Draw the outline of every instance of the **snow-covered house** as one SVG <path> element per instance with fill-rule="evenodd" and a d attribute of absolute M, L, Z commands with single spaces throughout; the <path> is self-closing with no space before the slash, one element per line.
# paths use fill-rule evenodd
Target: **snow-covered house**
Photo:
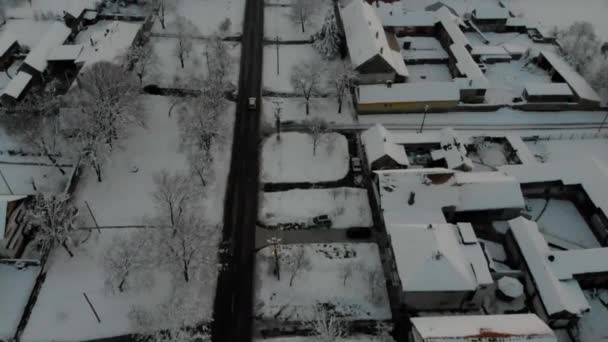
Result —
<path fill-rule="evenodd" d="M 375 9 L 383 25 L 388 31 L 394 32 L 397 37 L 400 37 L 408 35 L 425 36 L 432 36 L 435 31 L 434 27 L 437 22 L 437 20 L 434 16 L 432 11 L 409 11 L 404 6 L 404 2 L 399 1 L 391 3 L 382 3 Z"/>
<path fill-rule="evenodd" d="M 435 160 L 444 160 L 447 168 L 456 170 L 469 171 L 473 169 L 473 163 L 469 157 L 467 157 L 467 151 L 465 145 L 458 134 L 451 128 L 445 128 L 441 130 L 440 149 L 431 151 L 431 157 Z"/>
<path fill-rule="evenodd" d="M 23 229 L 22 225 L 24 224 L 23 220 L 25 214 L 23 205 L 27 199 L 27 195 L 0 195 L 0 256 L 9 257 L 14 257 L 22 243 L 24 238 L 21 233 Z"/>
<path fill-rule="evenodd" d="M 534 314 L 513 314 L 511 315 L 476 315 L 421 317 L 411 318 L 412 328 L 412 335 L 410 341 L 415 342 L 519 342 L 523 341 L 530 342 L 558 342 L 555 334 L 547 325 Z"/>
<path fill-rule="evenodd" d="M 97 62 L 104 61 L 114 62 L 117 58 L 133 45 L 141 30 L 143 24 L 117 21 L 113 21 L 108 23 L 104 30 L 93 33 L 88 42 L 83 44 L 82 51 L 74 62 L 86 69 L 87 65 L 91 65 Z"/>
<path fill-rule="evenodd" d="M 483 31 L 504 32 L 506 28 L 507 21 L 511 16 L 509 10 L 499 4 L 483 3 L 472 10 L 472 20 L 477 27 Z"/>
<path fill-rule="evenodd" d="M 416 169 L 375 171 L 375 184 L 380 195 L 380 206 L 386 223 L 407 223 L 420 224 L 458 222 L 464 221 L 471 222 L 478 218 L 484 220 L 502 220 L 517 217 L 525 204 L 519 184 L 514 177 L 508 176 L 500 172 L 463 172 L 440 168 Z"/>
<path fill-rule="evenodd" d="M 542 51 L 537 58 L 537 62 L 538 66 L 548 71 L 551 76 L 551 81 L 558 83 L 567 83 L 572 90 L 576 98 L 576 102 L 583 107 L 588 108 L 595 108 L 599 107 L 601 100 L 598 94 L 579 73 L 574 70 L 563 58 L 552 52 Z"/>
<path fill-rule="evenodd" d="M 410 76 L 400 52 L 400 49 L 394 34 L 385 31 L 373 7 L 362 0 L 354 0 L 344 7 L 340 8 L 340 13 L 342 20 L 348 49 L 352 64 L 360 74 L 359 82 L 363 84 L 369 84 L 401 81 Z"/>
<path fill-rule="evenodd" d="M 377 124 L 361 133 L 361 141 L 363 145 L 368 165 L 370 170 L 395 169 L 407 168 L 410 163 L 403 147 L 394 143 L 390 134 L 381 124 Z"/>
<path fill-rule="evenodd" d="M 469 223 L 449 224 L 407 224 L 389 223 L 387 227 L 396 269 L 399 279 L 390 279 L 395 284 L 399 284 L 402 291 L 402 302 L 413 310 L 471 309 L 479 307 L 484 299 L 492 290 L 493 279 L 490 273 L 485 255 L 477 239 L 472 227 Z"/>
<path fill-rule="evenodd" d="M 32 77 L 30 74 L 20 71 L 16 75 L 3 90 L 0 96 L 0 101 L 5 105 L 10 105 L 21 100 L 29 87 L 31 86 L 32 81 Z"/>
<path fill-rule="evenodd" d="M 355 92 L 356 108 L 359 114 L 380 113 L 401 113 L 430 111 L 435 112 L 448 111 L 455 108 L 458 104 L 460 100 L 460 95 L 458 86 L 452 82 L 417 82 L 415 83 L 402 83 L 382 85 L 381 84 L 369 85 L 362 85 L 358 86 Z"/>
<path fill-rule="evenodd" d="M 0 36 L 0 71 L 5 71 L 12 63 L 14 59 L 14 55 L 20 50 L 20 46 L 15 36 L 8 32 L 3 32 Z"/>
<path fill-rule="evenodd" d="M 529 102 L 573 102 L 577 99 L 569 86 L 567 83 L 532 83 L 526 85 L 522 96 Z"/>
<path fill-rule="evenodd" d="M 47 72 L 48 58 L 49 53 L 55 48 L 64 44 L 67 40 L 71 33 L 70 29 L 60 22 L 55 22 L 49 29 L 45 35 L 41 38 L 39 43 L 29 53 L 20 68 L 20 71 L 30 74 L 34 83 L 39 83 L 43 81 Z"/>
<path fill-rule="evenodd" d="M 570 326 L 578 320 L 582 315 L 590 310 L 590 306 L 583 292 L 583 288 L 608 288 L 608 248 L 577 249 L 571 250 L 551 250 L 548 245 L 535 222 L 520 217 L 510 221 L 505 245 L 509 251 L 510 264 L 524 270 L 526 275 L 525 289 L 532 301 L 535 312 L 553 328 L 561 328 Z"/>

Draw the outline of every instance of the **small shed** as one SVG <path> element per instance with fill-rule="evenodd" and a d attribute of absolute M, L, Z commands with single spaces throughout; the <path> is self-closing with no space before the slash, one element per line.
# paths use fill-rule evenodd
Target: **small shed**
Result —
<path fill-rule="evenodd" d="M 488 31 L 503 32 L 505 31 L 508 19 L 511 17 L 508 9 L 498 5 L 487 3 L 483 3 L 483 4 L 472 10 L 472 17 L 474 24 L 483 31 Z"/>
<path fill-rule="evenodd" d="M 409 161 L 403 146 L 398 145 L 394 143 L 391 135 L 381 124 L 376 124 L 376 125 L 368 129 L 361 134 L 362 143 L 366 154 L 367 160 L 370 170 L 395 169 L 407 168 L 409 165 Z"/>
<path fill-rule="evenodd" d="M 0 71 L 5 71 L 12 63 L 14 59 L 14 55 L 19 51 L 20 46 L 15 36 L 8 32 L 4 32 L 0 37 Z"/>
<path fill-rule="evenodd" d="M 534 83 L 532 84 L 527 84 L 523 93 L 524 98 L 529 102 L 573 102 L 577 99 L 567 83 Z"/>
<path fill-rule="evenodd" d="M 513 314 L 511 315 L 477 315 L 455 316 L 421 317 L 411 318 L 412 328 L 412 342 L 418 342 L 519 342 L 523 341 L 530 342 L 558 342 L 555 333 L 543 321 L 533 314 Z"/>

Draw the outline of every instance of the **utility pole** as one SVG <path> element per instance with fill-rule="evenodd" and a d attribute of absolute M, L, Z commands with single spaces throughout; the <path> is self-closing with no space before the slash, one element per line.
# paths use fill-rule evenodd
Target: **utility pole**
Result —
<path fill-rule="evenodd" d="M 598 130 L 598 132 L 600 132 L 606 122 L 608 118 L 608 112 L 606 112 L 606 114 Z"/>
<path fill-rule="evenodd" d="M 276 37 L 276 45 L 277 63 L 277 75 L 279 75 L 279 69 L 280 64 L 279 59 L 279 39 L 280 39 L 278 35 Z"/>
<path fill-rule="evenodd" d="M 428 105 L 425 105 L 424 111 L 423 118 L 419 131 L 419 133 L 422 133 L 423 131 L 424 126 L 426 117 L 429 107 Z"/>
<path fill-rule="evenodd" d="M 275 123 L 276 127 L 277 141 L 280 141 L 281 125 L 281 119 L 282 107 L 283 101 L 279 100 L 273 100 L 274 108 L 274 113 Z"/>
<path fill-rule="evenodd" d="M 275 267 L 274 272 L 277 277 L 277 280 L 281 281 L 280 280 L 280 265 L 279 260 L 278 245 L 282 242 L 282 238 L 272 237 L 271 238 L 267 240 L 267 243 L 271 245 L 273 249 L 272 251 L 275 263 Z"/>
<path fill-rule="evenodd" d="M 14 194 L 2 171 L 0 169 L 0 175 L 2 178 L 8 190 L 11 195 L 15 195 Z"/>

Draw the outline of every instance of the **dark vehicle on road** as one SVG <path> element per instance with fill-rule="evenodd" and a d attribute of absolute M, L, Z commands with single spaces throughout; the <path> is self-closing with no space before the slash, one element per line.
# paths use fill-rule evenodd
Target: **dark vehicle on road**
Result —
<path fill-rule="evenodd" d="M 371 229 L 370 228 L 362 227 L 356 227 L 352 228 L 348 228 L 346 231 L 346 234 L 348 238 L 355 239 L 366 239 L 371 237 L 372 233 Z"/>

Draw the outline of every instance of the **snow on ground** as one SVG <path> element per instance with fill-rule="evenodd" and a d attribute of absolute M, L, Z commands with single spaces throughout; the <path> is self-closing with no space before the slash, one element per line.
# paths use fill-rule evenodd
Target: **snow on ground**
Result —
<path fill-rule="evenodd" d="M 4 34 L 5 32 L 13 35 L 18 40 L 19 44 L 28 46 L 30 49 L 36 46 L 42 36 L 47 32 L 54 22 L 55 21 L 37 21 L 30 19 L 10 19 L 4 26 L 0 27 L 0 35 Z"/>
<path fill-rule="evenodd" d="M 294 40 L 309 40 L 313 34 L 317 33 L 322 27 L 325 15 L 331 8 L 331 1 L 325 0 L 309 0 L 319 2 L 316 6 L 316 11 L 311 17 L 310 22 L 304 25 L 304 31 L 303 33 L 301 24 L 293 21 L 290 17 L 292 11 L 291 7 L 265 7 L 264 33 L 264 37 L 269 40 L 275 40 L 277 35 L 281 41 Z"/>
<path fill-rule="evenodd" d="M 134 304 L 150 308 L 166 299 L 171 292 L 171 276 L 167 272 L 156 270 L 154 274 L 154 285 L 149 289 L 136 289 L 119 293 L 108 291 L 104 284 L 105 276 L 100 263 L 114 236 L 132 234 L 137 229 L 106 229 L 100 234 L 94 229 L 89 240 L 73 251 L 76 257 L 71 258 L 63 248 L 57 248 L 51 253 L 47 266 L 47 276 L 39 295 L 22 338 L 25 341 L 69 340 L 74 341 L 113 336 L 132 332 L 128 315 Z M 97 321 L 82 293 L 86 293 L 100 318 L 101 324 Z"/>
<path fill-rule="evenodd" d="M 326 244 L 284 245 L 279 247 L 283 250 L 278 254 L 291 253 L 296 248 L 304 248 L 306 255 L 310 261 L 310 267 L 297 274 L 293 282 L 293 286 L 289 287 L 290 275 L 288 268 L 282 265 L 280 282 L 273 273 L 274 262 L 271 246 L 259 251 L 256 256 L 255 295 L 255 312 L 265 318 L 272 318 L 282 320 L 303 320 L 310 319 L 317 305 L 324 303 L 334 305 L 337 313 L 351 319 L 389 319 L 391 314 L 377 245 L 372 243 L 349 244 L 339 243 Z M 381 286 L 371 286 L 368 276 L 371 272 L 381 272 Z M 349 264 L 353 266 L 352 276 L 347 279 L 345 286 L 340 272 Z"/>
<path fill-rule="evenodd" d="M 449 70 L 448 66 L 445 64 L 413 64 L 407 66 L 410 75 L 407 82 L 415 82 L 438 81 L 452 81 L 452 77 Z"/>
<path fill-rule="evenodd" d="M 62 16 L 64 10 L 68 10 L 82 3 L 84 3 L 87 8 L 95 8 L 96 4 L 102 1 L 99 0 L 30 0 L 17 2 L 17 6 L 8 10 L 7 13 L 10 16 L 25 18 L 31 18 L 38 14 L 44 13 L 45 14 L 50 13 L 57 16 Z"/>
<path fill-rule="evenodd" d="M 6 163 L 0 163 L 0 170 L 7 181 L 0 181 L 0 194 L 10 194 L 12 190 L 13 194 L 35 194 L 36 190 L 52 192 L 60 192 L 64 190 L 67 185 L 72 169 L 71 167 L 64 167 L 65 175 L 62 175 L 58 169 L 53 166 L 29 164 L 29 165 Z M 6 185 L 8 182 L 9 189 Z"/>
<path fill-rule="evenodd" d="M 606 21 L 605 14 L 608 10 L 608 2 L 601 0 L 585 0 L 583 3 L 569 0 L 508 0 L 504 2 L 510 6 L 513 11 L 517 13 L 521 13 L 533 24 L 539 25 L 545 28 L 550 28 L 556 26 L 562 29 L 566 28 L 576 21 L 584 20 L 593 24 L 600 39 L 608 41 L 608 21 Z"/>
<path fill-rule="evenodd" d="M 281 192 L 267 192 L 263 193 L 260 215 L 260 220 L 267 225 L 276 225 L 286 223 L 304 223 L 315 216 L 327 214 L 332 221 L 332 228 L 365 227 L 369 227 L 373 225 L 369 203 L 366 190 L 358 188 L 333 188 L 331 189 L 292 190 Z"/>
<path fill-rule="evenodd" d="M 176 20 L 177 16 L 182 16 L 191 21 L 199 30 L 198 35 L 207 36 L 211 35 L 217 31 L 220 24 L 227 18 L 231 20 L 231 29 L 229 35 L 241 35 L 245 8 L 245 0 L 176 0 L 176 5 L 177 11 L 170 10 L 166 14 L 166 27 L 164 30 L 159 20 L 156 20 L 152 30 L 153 33 L 157 33 L 164 34 L 177 32 L 176 25 Z"/>
<path fill-rule="evenodd" d="M 485 74 L 490 83 L 490 87 L 487 91 L 486 96 L 486 102 L 491 103 L 512 103 L 514 97 L 522 97 L 523 91 L 527 84 L 551 83 L 550 75 L 545 71 L 533 64 L 525 65 L 527 60 L 523 60 L 513 61 L 509 63 L 499 63 L 487 64 L 487 70 Z"/>
<path fill-rule="evenodd" d="M 98 183 L 92 170 L 86 169 L 75 194 L 77 202 L 81 205 L 87 200 L 100 225 L 139 225 L 144 215 L 152 215 L 155 211 L 155 206 L 150 194 L 154 189 L 153 175 L 164 169 L 173 172 L 189 172 L 186 156 L 179 151 L 179 132 L 176 111 L 169 118 L 167 113 L 170 105 L 167 98 L 159 96 L 144 96 L 147 118 L 146 128 L 135 128 L 132 136 L 123 143 L 124 148 L 114 153 L 103 168 L 103 182 Z M 216 163 L 215 168 L 216 184 L 207 190 L 207 194 L 214 194 L 206 200 L 205 209 L 208 218 L 213 221 L 220 222 L 222 214 L 222 205 L 230 158 L 230 144 L 232 140 L 232 123 L 234 119 L 234 108 L 231 104 L 224 116 L 228 130 L 226 136 L 227 145 L 216 151 Z M 94 222 L 88 221 L 89 226 Z"/>
<path fill-rule="evenodd" d="M 310 105 L 310 114 L 306 116 L 305 105 L 305 100 L 302 98 L 290 97 L 286 98 L 270 97 L 264 97 L 262 109 L 263 118 L 267 124 L 274 127 L 275 123 L 275 102 L 280 102 L 279 106 L 281 108 L 281 121 L 283 124 L 298 123 L 315 118 L 320 118 L 329 123 L 339 123 L 350 124 L 354 122 L 356 117 L 356 113 L 353 107 L 352 102 L 349 96 L 344 97 L 342 109 L 342 113 L 338 113 L 338 104 L 336 99 L 332 97 L 324 98 L 312 98 Z"/>
<path fill-rule="evenodd" d="M 272 183 L 291 182 L 312 182 L 335 181 L 342 179 L 347 175 L 349 168 L 349 153 L 347 139 L 343 135 L 336 133 L 322 134 L 315 153 L 313 155 L 313 140 L 312 135 L 298 132 L 283 132 L 279 141 L 274 134 L 270 136 L 263 142 L 262 153 L 262 182 Z"/>
<path fill-rule="evenodd" d="M 295 336 L 290 336 L 288 337 L 278 337 L 263 339 L 254 339 L 255 342 L 314 342 L 318 341 L 315 337 Z M 353 335 L 340 339 L 339 342 L 387 342 L 379 337 L 370 335 Z"/>
<path fill-rule="evenodd" d="M 577 159 L 577 158 L 594 157 L 608 164 L 608 139 L 564 139 L 562 140 L 540 140 L 537 142 L 527 141 L 526 144 L 532 153 L 542 157 L 546 161 L 553 161 Z M 568 132 L 563 135 L 568 138 Z"/>
<path fill-rule="evenodd" d="M 294 91 L 290 81 L 290 76 L 294 66 L 299 65 L 306 61 L 317 60 L 321 58 L 314 49 L 311 44 L 299 44 L 297 45 L 279 45 L 279 51 L 278 55 L 279 65 L 278 75 L 277 72 L 277 50 L 276 45 L 268 45 L 264 46 L 263 66 L 263 88 L 269 90 L 279 92 L 285 92 L 290 93 Z M 330 64 L 327 62 L 323 62 L 324 65 Z M 321 85 L 325 85 L 327 83 L 321 82 Z"/>
<path fill-rule="evenodd" d="M 598 290 L 595 294 L 593 290 L 585 290 L 585 295 L 591 307 L 591 310 L 583 315 L 578 322 L 578 329 L 580 341 L 592 341 L 597 342 L 608 341 L 608 332 L 606 329 L 606 322 L 608 322 L 608 290 L 602 289 L 604 290 Z"/>
<path fill-rule="evenodd" d="M 573 203 L 569 201 L 551 198 L 546 210 L 538 221 L 539 229 L 542 233 L 578 246 L 582 248 L 590 248 L 601 247 L 590 228 Z M 547 200 L 543 199 L 530 198 L 525 200 L 527 204 L 532 210 L 528 213 L 536 220 Z"/>
<path fill-rule="evenodd" d="M 182 68 L 179 60 L 174 54 L 175 49 L 177 42 L 177 38 L 151 37 L 150 43 L 158 57 L 159 62 L 153 75 L 143 82 L 147 84 L 156 84 L 160 86 L 170 86 L 174 84 L 176 79 L 182 80 L 186 80 L 192 77 L 202 78 L 209 74 L 206 61 L 206 42 L 203 40 L 193 39 L 193 51 L 188 59 L 186 59 L 184 68 Z M 238 84 L 238 67 L 240 55 L 240 43 L 227 42 L 228 50 L 232 61 L 232 65 L 227 79 L 234 84 Z"/>
<path fill-rule="evenodd" d="M 40 266 L 29 266 L 21 270 L 10 264 L 0 264 L 0 301 L 3 305 L 0 305 L 0 340 L 9 340 L 13 338 L 22 315 L 40 270 Z"/>

